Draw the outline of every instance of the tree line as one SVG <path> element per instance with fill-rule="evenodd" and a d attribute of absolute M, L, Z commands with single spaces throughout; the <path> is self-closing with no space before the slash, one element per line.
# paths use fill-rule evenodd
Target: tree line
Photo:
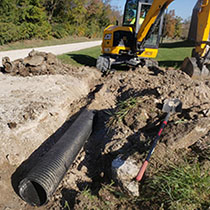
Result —
<path fill-rule="evenodd" d="M 72 35 L 91 37 L 96 37 L 100 35 L 105 27 L 119 19 L 120 15 L 119 11 L 112 9 L 108 0 L 38 0 L 0 0 L 0 44 L 21 40 L 30 39 L 40 39 L 61 38 Z"/>
<path fill-rule="evenodd" d="M 191 17 L 188 17 L 190 18 L 184 20 L 180 17 L 175 15 L 175 10 L 171 10 L 165 14 L 164 21 L 163 37 L 167 38 L 176 39 L 186 39 L 188 38 L 188 34 L 190 25 Z"/>

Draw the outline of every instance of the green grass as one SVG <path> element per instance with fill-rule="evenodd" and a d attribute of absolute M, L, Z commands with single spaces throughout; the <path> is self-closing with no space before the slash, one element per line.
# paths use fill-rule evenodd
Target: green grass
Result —
<path fill-rule="evenodd" d="M 210 204 L 209 202 L 210 190 L 210 184 L 209 186 L 210 180 L 209 171 L 202 171 L 201 167 L 198 163 L 190 164 L 186 161 L 182 164 L 178 165 L 171 164 L 168 168 L 163 171 L 156 174 L 153 179 L 148 182 L 146 186 L 148 189 L 148 186 L 151 190 L 149 194 L 149 198 L 153 197 L 167 209 L 173 210 L 180 209 L 178 210 L 193 209 L 207 209 Z"/>
<path fill-rule="evenodd" d="M 50 46 L 54 45 L 67 44 L 80 42 L 91 41 L 98 40 L 102 40 L 100 39 L 91 39 L 84 37 L 78 37 L 71 36 L 61 39 L 42 40 L 25 40 L 12 43 L 11 43 L 4 45 L 0 46 L 0 51 L 14 50 L 19 49 L 31 48 L 38 47 Z"/>
<path fill-rule="evenodd" d="M 65 200 L 65 204 L 63 208 L 63 209 L 68 210 L 70 210 L 70 207 L 68 201 Z"/>
<path fill-rule="evenodd" d="M 191 53 L 193 48 L 191 43 L 184 41 L 182 42 L 165 43 L 161 45 L 160 46 L 157 58 L 155 59 L 159 62 L 159 66 L 164 67 L 168 67 L 179 68 L 181 65 L 185 57 L 191 56 Z"/>
<path fill-rule="evenodd" d="M 168 67 L 179 68 L 181 65 L 185 57 L 190 56 L 191 56 L 192 47 L 192 43 L 184 41 L 182 42 L 178 41 L 180 42 L 174 42 L 161 44 L 160 46 L 158 55 L 156 59 L 159 63 L 159 66 L 164 67 Z M 90 66 L 95 66 L 97 57 L 101 54 L 101 50 L 100 46 L 99 46 L 87 49 L 73 52 L 74 53 L 69 53 L 58 56 L 58 58 L 62 60 L 65 63 L 70 64 L 76 66 L 83 66 L 81 65 Z"/>
<path fill-rule="evenodd" d="M 70 64 L 76 66 L 81 66 L 83 65 L 93 67 L 91 66 L 96 66 L 96 62 L 97 58 L 101 53 L 101 49 L 100 46 L 95 46 L 97 47 L 94 47 L 78 51 L 57 56 L 63 63 Z"/>
<path fill-rule="evenodd" d="M 137 106 L 137 105 L 140 101 L 140 97 L 132 97 L 128 98 L 128 99 L 124 101 L 120 101 L 117 105 L 116 109 L 114 113 L 109 112 L 105 112 L 111 116 L 109 121 L 107 125 L 109 128 L 113 125 L 115 125 L 119 122 L 123 120 L 123 118 L 127 115 L 130 110 Z"/>
<path fill-rule="evenodd" d="M 91 190 L 89 188 L 85 188 L 81 193 L 81 198 L 83 202 L 83 209 L 93 210 L 97 209 L 117 209 L 116 207 L 122 206 L 128 209 L 149 209 L 172 210 L 207 210 L 210 204 L 209 200 L 210 192 L 210 187 L 209 185 L 210 181 L 209 170 L 205 169 L 205 171 L 199 163 L 191 163 L 186 160 L 179 164 L 170 163 L 168 167 L 163 168 L 156 173 L 153 177 L 148 177 L 145 181 L 140 184 L 140 197 L 133 197 L 126 194 L 122 191 L 112 182 L 109 184 L 102 184 L 97 196 L 92 194 Z"/>

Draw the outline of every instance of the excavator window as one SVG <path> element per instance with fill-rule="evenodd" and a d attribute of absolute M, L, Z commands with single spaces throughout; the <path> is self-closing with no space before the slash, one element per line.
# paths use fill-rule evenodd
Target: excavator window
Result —
<path fill-rule="evenodd" d="M 138 23 L 136 31 L 137 33 L 144 20 L 145 19 L 148 12 L 151 6 L 151 4 L 145 4 L 141 3 L 140 6 L 139 11 L 140 9 L 140 14 Z"/>
<path fill-rule="evenodd" d="M 158 47 L 158 45 L 161 33 L 160 35 L 159 32 L 160 34 L 159 28 L 159 24 L 158 24 L 153 32 L 149 38 L 148 36 L 148 39 L 146 41 L 144 46 L 146 47 L 150 47 L 154 48 Z"/>
<path fill-rule="evenodd" d="M 140 27 L 140 26 L 143 22 L 151 6 L 151 4 L 147 3 L 141 3 L 140 1 L 136 0 L 128 0 L 125 6 L 124 16 L 123 25 L 126 26 L 135 26 L 138 31 Z M 139 21 L 136 21 L 137 20 Z"/>
<path fill-rule="evenodd" d="M 124 16 L 123 25 L 134 25 L 135 23 L 135 21 L 137 14 L 138 1 L 136 0 L 128 0 L 126 4 L 125 9 Z"/>

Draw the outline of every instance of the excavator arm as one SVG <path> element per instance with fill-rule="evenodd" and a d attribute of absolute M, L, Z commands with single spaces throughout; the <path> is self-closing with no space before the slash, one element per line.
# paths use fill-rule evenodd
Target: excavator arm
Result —
<path fill-rule="evenodd" d="M 200 10 L 198 13 L 198 24 L 197 31 L 196 44 L 195 51 L 198 55 L 203 57 L 207 53 L 207 49 L 209 45 L 208 40 L 209 42 L 210 24 L 210 1 L 208 0 L 203 0 L 202 4 L 201 2 Z"/>
<path fill-rule="evenodd" d="M 192 52 L 192 57 L 186 57 L 181 67 L 181 70 L 188 74 L 190 76 L 210 76 L 210 44 L 209 40 L 210 30 L 210 0 L 203 0 L 197 3 L 199 3 L 199 10 L 197 14 L 197 27 L 196 36 L 195 47 Z"/>
<path fill-rule="evenodd" d="M 154 0 L 154 1 L 150 9 L 147 14 L 145 19 L 142 24 L 137 34 L 136 40 L 137 38 L 137 43 L 136 48 L 137 46 L 137 51 L 141 51 L 142 48 L 146 40 L 150 35 L 153 31 L 156 25 L 160 19 L 165 10 L 171 2 L 175 1 L 173 0 Z"/>

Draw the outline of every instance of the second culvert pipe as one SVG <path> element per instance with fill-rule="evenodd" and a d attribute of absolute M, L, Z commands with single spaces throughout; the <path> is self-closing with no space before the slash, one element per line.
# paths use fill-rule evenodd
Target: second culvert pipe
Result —
<path fill-rule="evenodd" d="M 95 111 L 91 110 L 84 110 L 79 116 L 68 130 L 64 134 L 56 144 L 52 147 L 50 151 L 45 154 L 42 159 L 28 174 L 19 184 L 19 193 L 23 200 L 33 206 L 41 206 L 47 203 L 47 202 L 56 189 L 62 179 L 84 144 L 89 137 L 92 131 L 93 121 Z"/>

